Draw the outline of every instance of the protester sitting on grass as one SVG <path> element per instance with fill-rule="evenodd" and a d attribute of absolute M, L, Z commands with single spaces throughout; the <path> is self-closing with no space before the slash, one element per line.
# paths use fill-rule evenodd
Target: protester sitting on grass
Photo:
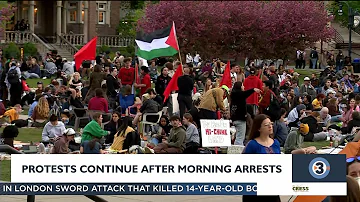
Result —
<path fill-rule="evenodd" d="M 69 142 L 73 140 L 74 140 L 75 135 L 75 131 L 71 128 L 65 130 L 62 136 L 59 136 L 55 138 L 54 142 L 54 146 L 52 151 L 50 152 L 53 154 L 66 154 L 70 153 L 69 148 Z"/>
<path fill-rule="evenodd" d="M 285 152 L 285 154 L 313 154 L 316 152 L 316 148 L 312 146 L 311 147 L 303 148 L 302 147 L 303 141 L 304 143 L 304 138 L 309 132 L 309 128 L 308 124 L 306 124 L 302 123 L 298 129 L 296 128 L 292 128 L 292 129 L 288 135 L 284 146 Z"/>
<path fill-rule="evenodd" d="M 33 121 L 42 122 L 43 122 L 48 119 L 49 115 L 49 105 L 47 99 L 45 97 L 41 97 L 38 103 L 34 109 L 34 110 L 31 117 Z"/>
<path fill-rule="evenodd" d="M 151 138 L 151 144 L 154 144 L 149 146 L 151 148 L 152 148 L 158 144 L 162 142 L 162 140 L 168 137 L 170 133 L 171 128 L 172 128 L 169 121 L 168 117 L 166 115 L 162 115 L 160 119 L 160 122 L 152 128 L 154 129 L 153 133 L 155 133 L 153 136 L 152 140 Z"/>
<path fill-rule="evenodd" d="M 93 118 L 93 120 L 86 125 L 83 130 L 82 137 L 82 142 L 86 141 L 87 140 L 91 140 L 95 137 L 99 138 L 100 139 L 104 136 L 110 134 L 110 131 L 106 131 L 101 128 L 102 121 L 103 119 L 102 114 L 98 113 L 94 113 Z"/>
<path fill-rule="evenodd" d="M 313 111 L 309 116 L 305 117 L 301 120 L 302 123 L 307 124 L 308 124 L 309 128 L 309 133 L 306 137 L 305 135 L 304 141 L 308 142 L 317 141 L 322 141 L 326 140 L 327 136 L 327 132 L 323 132 L 323 128 L 321 124 L 319 124 L 320 118 L 320 113 L 316 111 Z"/>
<path fill-rule="evenodd" d="M 80 148 L 80 153 L 83 154 L 102 154 L 105 152 L 102 150 L 102 146 L 100 142 L 100 139 L 94 136 L 92 140 L 87 140 L 81 143 Z"/>
<path fill-rule="evenodd" d="M 352 120 L 350 120 L 347 126 L 348 127 L 344 127 L 341 129 L 342 133 L 343 134 L 347 134 L 351 133 L 354 127 L 360 127 L 360 112 L 356 111 L 353 111 L 352 116 Z"/>
<path fill-rule="evenodd" d="M 43 129 L 42 134 L 42 141 L 44 144 L 44 145 L 54 141 L 56 137 L 61 136 L 63 135 L 66 129 L 64 123 L 60 121 L 58 121 L 58 117 L 54 114 L 52 114 L 49 119 L 49 122 L 46 123 Z"/>
<path fill-rule="evenodd" d="M 280 144 L 281 147 L 283 147 L 287 138 L 288 134 L 288 129 L 286 124 L 284 120 L 287 113 L 287 112 L 285 109 L 281 108 L 281 115 L 280 119 L 275 121 L 273 127 L 274 139 L 278 140 Z"/>
<path fill-rule="evenodd" d="M 154 150 L 155 153 L 163 154 L 170 153 L 183 153 L 185 146 L 186 132 L 183 126 L 181 126 L 181 122 L 180 117 L 175 115 L 170 118 L 170 122 L 173 127 L 170 132 L 170 136 L 155 147 Z M 145 147 L 145 153 L 154 153 L 148 148 L 150 147 Z"/>
<path fill-rule="evenodd" d="M 323 107 L 320 111 L 320 123 L 324 123 L 322 125 L 323 127 L 327 127 L 329 126 L 331 121 L 331 117 L 328 113 L 329 111 L 327 107 Z"/>
<path fill-rule="evenodd" d="M 8 123 L 11 123 L 12 121 L 17 120 L 19 119 L 19 115 L 22 111 L 22 108 L 20 104 L 16 104 L 15 106 L 8 110 L 2 115 L 4 116 L 0 116 L 0 118 L 4 118 L 8 120 L 4 120 Z"/>
<path fill-rule="evenodd" d="M 132 125 L 132 118 L 127 116 L 122 121 L 122 123 L 118 131 L 115 135 L 113 144 L 111 145 L 111 149 L 114 150 L 120 151 L 123 150 L 128 150 L 131 146 L 136 145 L 140 145 L 141 140 L 139 135 L 134 129 Z"/>
<path fill-rule="evenodd" d="M 29 118 L 30 117 L 32 117 L 33 112 L 38 103 L 39 99 L 44 95 L 40 94 L 37 94 L 35 97 L 35 98 L 34 102 L 30 105 L 28 113 Z"/>
<path fill-rule="evenodd" d="M 351 119 L 352 121 L 352 113 L 355 109 L 356 107 L 355 103 L 355 99 L 354 98 L 350 99 L 349 104 L 345 107 L 342 108 L 343 112 L 344 112 L 342 116 L 338 119 L 343 122 L 342 127 L 347 127 L 347 123 L 348 124 Z"/>
<path fill-rule="evenodd" d="M 325 98 L 325 95 L 321 93 L 320 94 L 319 93 L 313 101 L 312 100 L 313 110 L 318 111 L 320 111 L 323 106 L 322 107 L 322 102 Z"/>
<path fill-rule="evenodd" d="M 121 118 L 121 113 L 117 111 L 115 111 L 112 113 L 112 117 L 109 123 L 108 123 L 104 126 L 104 130 L 109 131 L 110 131 L 110 134 L 106 136 L 105 142 L 106 144 L 110 144 L 113 143 L 114 139 L 114 136 L 120 127 L 122 123 Z"/>
<path fill-rule="evenodd" d="M 134 125 L 138 123 L 142 119 L 142 115 L 148 113 L 157 113 L 162 110 L 162 106 L 159 105 L 155 100 L 151 99 L 150 95 L 146 93 L 142 96 L 143 100 L 143 103 L 135 117 L 133 121 L 133 123 Z M 147 119 L 148 122 L 156 123 L 159 117 L 157 116 L 148 116 Z"/>
<path fill-rule="evenodd" d="M 301 104 L 297 106 L 290 111 L 287 118 L 289 128 L 290 127 L 298 127 L 299 123 L 300 125 L 300 120 L 305 117 L 305 115 L 304 113 L 306 109 L 306 106 L 303 104 Z"/>
<path fill-rule="evenodd" d="M 195 125 L 193 123 L 193 119 L 191 115 L 192 114 L 186 113 L 183 116 L 183 124 L 186 128 L 186 137 L 185 141 L 186 145 L 186 150 L 185 148 L 184 153 L 195 154 L 196 154 L 198 149 L 200 148 L 200 141 L 199 132 Z"/>
<path fill-rule="evenodd" d="M 13 141 L 14 143 L 14 138 L 16 138 L 17 137 L 19 133 L 18 128 L 17 126 L 9 125 L 10 126 L 6 126 L 0 136 L 0 145 L 3 144 L 8 145 L 12 147 L 14 147 Z"/>

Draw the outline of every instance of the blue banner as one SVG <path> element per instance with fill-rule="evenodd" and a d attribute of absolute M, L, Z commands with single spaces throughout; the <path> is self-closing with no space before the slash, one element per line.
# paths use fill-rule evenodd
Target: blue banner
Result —
<path fill-rule="evenodd" d="M 292 155 L 292 182 L 300 183 L 309 182 L 346 182 L 346 155 L 342 154 L 336 155 L 330 155 L 332 154 L 326 155 L 323 154 L 319 155 L 311 155 L 308 154 L 304 155 Z"/>
<path fill-rule="evenodd" d="M 0 183 L 0 195 L 256 195 L 257 187 L 256 183 L 129 183 L 96 183 L 98 184 L 82 183 Z"/>

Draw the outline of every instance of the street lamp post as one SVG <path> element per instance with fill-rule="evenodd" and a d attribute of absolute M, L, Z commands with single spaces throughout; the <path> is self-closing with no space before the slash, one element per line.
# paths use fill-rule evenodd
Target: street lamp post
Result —
<path fill-rule="evenodd" d="M 339 1 L 339 7 L 338 14 L 341 16 L 343 14 L 342 7 L 342 3 L 345 3 L 347 5 L 348 9 L 348 22 L 349 36 L 348 53 L 349 58 L 350 56 L 350 60 L 351 62 L 352 45 L 352 29 L 354 25 L 354 17 L 355 15 L 352 9 L 348 3 L 347 1 Z"/>

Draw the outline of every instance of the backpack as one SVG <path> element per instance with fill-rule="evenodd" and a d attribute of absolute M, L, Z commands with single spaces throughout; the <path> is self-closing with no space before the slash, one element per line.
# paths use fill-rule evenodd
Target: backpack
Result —
<path fill-rule="evenodd" d="M 19 76 L 17 72 L 16 68 L 9 70 L 9 72 L 7 74 L 7 79 L 10 84 L 18 84 L 19 82 Z"/>
<path fill-rule="evenodd" d="M 281 116 L 281 111 L 280 102 L 276 96 L 272 91 L 271 94 L 270 103 L 268 107 L 268 108 L 265 109 L 264 114 L 268 115 L 271 119 L 273 121 L 278 120 Z"/>
<path fill-rule="evenodd" d="M 304 53 L 300 51 L 299 55 L 299 59 L 303 60 L 304 58 Z"/>

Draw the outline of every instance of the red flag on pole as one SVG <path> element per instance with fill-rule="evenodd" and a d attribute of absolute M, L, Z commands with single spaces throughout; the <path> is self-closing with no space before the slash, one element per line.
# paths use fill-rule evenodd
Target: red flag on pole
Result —
<path fill-rule="evenodd" d="M 178 90 L 178 88 L 177 81 L 179 77 L 183 75 L 183 72 L 182 65 L 180 64 L 177 69 L 175 73 L 171 79 L 164 92 L 164 104 L 165 102 L 169 96 L 172 91 L 174 91 Z"/>
<path fill-rule="evenodd" d="M 74 56 L 76 68 L 77 72 L 78 71 L 81 65 L 84 60 L 95 60 L 96 54 L 96 48 L 97 40 L 97 36 L 96 36 L 78 51 Z"/>
<path fill-rule="evenodd" d="M 226 66 L 225 69 L 222 79 L 220 83 L 220 86 L 225 85 L 229 88 L 232 88 L 232 81 L 230 71 L 230 61 L 228 61 Z"/>

